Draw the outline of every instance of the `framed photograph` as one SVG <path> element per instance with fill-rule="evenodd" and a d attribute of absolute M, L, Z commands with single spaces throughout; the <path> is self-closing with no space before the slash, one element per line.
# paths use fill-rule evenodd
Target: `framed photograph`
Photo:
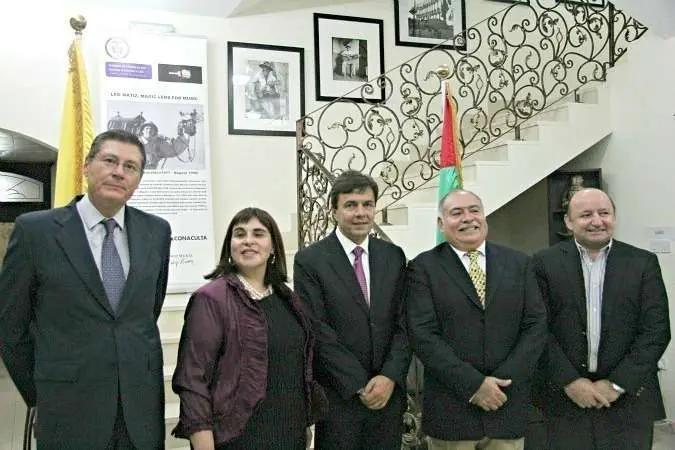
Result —
<path fill-rule="evenodd" d="M 304 115 L 304 48 L 235 42 L 228 42 L 228 134 L 283 136 L 296 136 L 296 121 Z"/>
<path fill-rule="evenodd" d="M 402 46 L 425 47 L 434 47 L 463 33 L 466 28 L 465 0 L 394 0 L 396 45 Z M 465 39 L 460 38 L 442 45 L 444 48 L 462 50 L 466 48 Z"/>
<path fill-rule="evenodd" d="M 558 4 L 559 3 L 567 3 L 574 4 L 585 5 L 604 8 L 607 4 L 607 0 L 556 0 Z"/>
<path fill-rule="evenodd" d="M 331 101 L 337 99 L 384 73 L 383 20 L 314 13 L 314 41 L 316 88 L 317 101 Z M 367 93 L 359 89 L 346 98 L 359 102 L 369 101 L 376 102 L 384 100 L 384 86 L 374 86 L 372 92 Z"/>

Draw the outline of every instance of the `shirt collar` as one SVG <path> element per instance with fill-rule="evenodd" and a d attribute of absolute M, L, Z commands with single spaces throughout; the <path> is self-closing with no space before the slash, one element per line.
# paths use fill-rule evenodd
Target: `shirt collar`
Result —
<path fill-rule="evenodd" d="M 93 204 L 87 195 L 84 195 L 82 199 L 77 202 L 77 209 L 87 229 L 91 230 L 103 220 L 106 219 Z M 125 219 L 125 207 L 122 207 L 113 217 L 119 227 L 124 231 Z"/>
<path fill-rule="evenodd" d="M 574 241 L 577 248 L 579 252 L 582 257 L 586 256 L 590 258 L 590 252 L 587 248 L 583 247 L 576 239 Z M 607 245 L 599 250 L 599 254 L 600 252 L 606 256 L 610 252 L 613 241 L 611 238 Z"/>
<path fill-rule="evenodd" d="M 461 260 L 468 252 L 466 251 L 460 250 L 458 249 L 448 242 L 448 244 Z M 476 250 L 478 251 L 480 255 L 485 256 L 486 243 L 487 242 L 483 241 Z"/>
<path fill-rule="evenodd" d="M 340 231 L 339 227 L 336 227 L 335 232 L 338 239 L 345 252 L 350 256 L 355 248 L 355 247 L 359 246 L 363 248 L 364 254 L 368 255 L 369 241 L 368 235 L 361 244 L 357 244 L 347 237 Z"/>

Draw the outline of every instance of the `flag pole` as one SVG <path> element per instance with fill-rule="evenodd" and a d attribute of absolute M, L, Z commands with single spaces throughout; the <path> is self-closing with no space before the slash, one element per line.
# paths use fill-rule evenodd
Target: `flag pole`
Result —
<path fill-rule="evenodd" d="M 70 17 L 69 23 L 75 35 L 68 51 L 68 69 L 64 103 L 61 125 L 61 133 L 57 158 L 53 206 L 58 207 L 66 205 L 76 196 L 84 193 L 86 189 L 86 182 L 83 171 L 85 158 L 93 139 L 94 127 L 90 103 L 88 82 L 81 47 L 81 41 L 82 33 L 87 24 L 86 18 L 81 15 Z"/>

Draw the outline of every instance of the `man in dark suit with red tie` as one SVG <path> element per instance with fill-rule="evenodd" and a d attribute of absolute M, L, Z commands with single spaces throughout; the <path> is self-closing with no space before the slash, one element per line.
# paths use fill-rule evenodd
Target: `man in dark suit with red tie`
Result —
<path fill-rule="evenodd" d="M 166 293 L 171 229 L 167 221 L 125 205 L 139 184 L 145 165 L 145 149 L 136 136 L 124 131 L 110 130 L 96 137 L 86 158 L 84 172 L 88 186 L 87 195 L 75 198 L 68 206 L 21 215 L 16 221 L 0 275 L 0 354 L 12 379 L 28 406 L 37 406 L 36 438 L 39 450 L 123 450 L 164 448 L 164 402 L 161 342 L 156 322 Z"/>
<path fill-rule="evenodd" d="M 431 450 L 522 450 L 533 375 L 539 357 L 545 345 L 546 333 L 545 309 L 526 255 L 515 250 L 486 241 L 488 230 L 482 202 L 474 193 L 456 189 L 440 201 L 438 223 L 447 241 L 417 257 L 409 263 L 406 299 L 408 327 L 411 347 L 424 365 L 424 385 L 422 419 L 422 431 L 431 437 Z"/>
<path fill-rule="evenodd" d="M 549 315 L 548 345 L 542 359 L 544 385 L 541 391 L 541 405 L 547 419 L 550 450 L 650 450 L 652 446 L 654 421 L 666 417 L 657 374 L 657 363 L 670 342 L 670 330 L 667 295 L 656 255 L 613 238 L 615 223 L 615 205 L 607 194 L 597 189 L 582 189 L 571 197 L 565 217 L 566 225 L 574 238 L 537 253 L 533 258 L 533 266 Z"/>
<path fill-rule="evenodd" d="M 356 171 L 342 173 L 334 182 L 330 195 L 331 210 L 338 227 L 329 236 L 297 253 L 294 268 L 294 289 L 312 312 L 317 341 L 317 379 L 326 389 L 329 401 L 329 411 L 325 419 L 317 424 L 315 446 L 316 450 L 400 450 L 403 428 L 402 418 L 406 405 L 406 377 L 410 361 L 410 355 L 402 318 L 402 297 L 406 261 L 403 251 L 395 245 L 370 236 L 373 224 L 378 188 L 373 179 Z"/>

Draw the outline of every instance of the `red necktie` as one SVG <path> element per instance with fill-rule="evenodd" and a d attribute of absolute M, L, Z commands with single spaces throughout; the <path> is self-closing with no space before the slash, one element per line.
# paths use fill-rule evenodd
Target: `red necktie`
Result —
<path fill-rule="evenodd" d="M 355 274 L 365 299 L 369 305 L 369 300 L 367 283 L 363 267 L 361 258 L 364 252 L 363 248 L 357 245 L 352 252 L 355 256 L 354 264 L 354 268 Z"/>

